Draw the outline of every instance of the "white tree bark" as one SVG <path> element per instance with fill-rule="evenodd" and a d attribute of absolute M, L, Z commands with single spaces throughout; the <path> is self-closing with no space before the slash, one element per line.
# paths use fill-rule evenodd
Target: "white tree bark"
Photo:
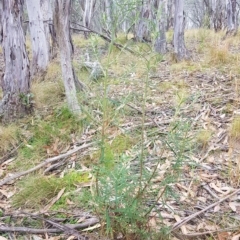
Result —
<path fill-rule="evenodd" d="M 180 61 L 184 59 L 188 58 L 188 52 L 185 46 L 184 37 L 185 20 L 184 19 L 184 7 L 183 0 L 175 0 L 175 9 L 174 28 L 174 34 L 173 38 L 174 50 L 175 59 L 176 61 Z"/>
<path fill-rule="evenodd" d="M 70 34 L 70 8 L 71 0 L 55 0 L 55 11 L 54 22 L 57 39 L 60 51 L 61 63 L 62 73 L 65 90 L 66 95 L 69 109 L 75 114 L 81 114 L 81 109 L 78 102 L 76 94 L 76 88 L 74 78 L 74 74 L 72 64 L 72 48 Z"/>
<path fill-rule="evenodd" d="M 21 23 L 22 9 L 22 0 L 0 0 L 0 5 L 1 27 L 2 29 L 0 38 L 3 50 L 5 65 L 5 71 L 2 80 L 3 99 L 0 103 L 0 112 L 2 116 L 4 122 L 10 122 L 17 118 L 21 117 L 28 113 L 31 109 L 30 97 L 29 93 L 30 89 L 30 79 L 29 62 L 28 57 L 26 51 L 25 43 L 25 39 Z"/>
<path fill-rule="evenodd" d="M 31 74 L 33 78 L 35 74 L 40 73 L 44 73 L 47 68 L 49 61 L 49 45 L 48 40 L 45 33 L 45 27 L 43 21 L 43 17 L 42 10 L 40 2 L 42 0 L 26 0 L 27 7 L 29 19 L 29 24 L 31 40 L 32 48 L 32 53 Z"/>
<path fill-rule="evenodd" d="M 53 49 L 51 47 L 50 41 L 51 37 L 52 25 L 51 25 L 53 20 L 53 16 L 51 2 L 53 1 L 49 0 L 40 0 L 40 4 L 42 11 L 43 21 L 44 27 L 44 31 L 46 39 L 47 49 L 48 49 L 49 61 L 52 58 L 53 54 Z"/>
<path fill-rule="evenodd" d="M 238 20 L 237 11 L 236 6 L 237 8 L 237 4 L 236 0 L 226 0 L 226 4 L 227 22 L 227 30 L 226 35 L 236 35 L 238 27 Z"/>

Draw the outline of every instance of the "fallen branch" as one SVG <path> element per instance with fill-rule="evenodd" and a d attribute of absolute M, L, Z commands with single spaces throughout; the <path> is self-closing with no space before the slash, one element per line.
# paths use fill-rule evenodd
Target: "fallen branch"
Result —
<path fill-rule="evenodd" d="M 55 226 L 56 228 L 42 229 L 31 228 L 25 227 L 14 227 L 4 226 L 0 226 L 0 232 L 13 232 L 30 233 L 34 234 L 53 233 L 60 233 L 66 231 L 66 229 L 72 230 L 77 229 L 83 229 L 94 225 L 100 222 L 99 221 L 97 218 L 89 218 L 91 219 L 87 219 L 84 223 L 76 224 L 65 224 L 67 225 L 60 224 L 54 224 L 53 221 L 52 221 L 45 219 L 44 220 Z M 59 227 L 56 227 L 57 226 L 55 225 L 59 225 Z"/>
<path fill-rule="evenodd" d="M 71 27 L 71 29 L 73 29 L 77 31 L 83 31 L 90 32 L 96 34 L 106 41 L 113 44 L 115 46 L 119 49 L 121 50 L 123 49 L 128 51 L 133 54 L 137 54 L 134 51 L 129 48 L 124 46 L 121 44 L 113 42 L 112 39 L 98 32 L 87 27 L 77 23 L 73 23 L 85 29 L 87 30 L 84 30 L 76 28 Z"/>
<path fill-rule="evenodd" d="M 205 208 L 200 211 L 193 214 L 187 217 L 181 221 L 174 224 L 171 229 L 170 232 L 172 232 L 179 228 L 194 218 L 205 212 L 210 209 L 221 203 L 235 195 L 239 193 L 240 193 L 240 188 L 238 189 L 232 193 L 221 199 Z"/>
<path fill-rule="evenodd" d="M 180 237 L 185 240 L 188 239 L 192 239 L 190 238 L 196 239 L 196 237 L 200 237 L 206 235 L 214 234 L 222 232 L 226 232 L 235 231 L 239 229 L 239 225 L 238 227 L 228 228 L 224 229 L 220 229 L 211 231 L 208 231 L 196 233 L 181 234 L 179 233 L 177 234 L 173 233 L 177 236 L 175 237 Z"/>
<path fill-rule="evenodd" d="M 53 157 L 47 159 L 42 162 L 36 166 L 32 168 L 22 172 L 17 173 L 12 176 L 6 178 L 1 181 L 0 182 L 0 186 L 1 186 L 5 184 L 22 176 L 26 175 L 39 169 L 50 163 L 57 161 L 61 159 L 69 156 L 85 148 L 92 146 L 94 143 L 92 142 L 87 144 L 86 144 L 75 148 L 63 154 Z"/>

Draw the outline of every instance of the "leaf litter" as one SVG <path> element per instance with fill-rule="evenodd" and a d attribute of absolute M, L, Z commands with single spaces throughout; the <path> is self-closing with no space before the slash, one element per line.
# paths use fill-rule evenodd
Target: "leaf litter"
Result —
<path fill-rule="evenodd" d="M 194 168 L 187 164 L 181 167 L 181 178 L 179 182 L 171 186 L 179 197 L 179 201 L 172 197 L 167 198 L 165 204 L 159 199 L 152 211 L 148 224 L 151 229 L 158 229 L 158 224 L 160 220 L 167 226 L 172 227 L 183 220 L 215 203 L 231 194 L 239 188 L 240 170 L 239 157 L 240 144 L 239 139 L 232 139 L 229 132 L 233 118 L 240 115 L 239 108 L 238 80 L 240 76 L 238 73 L 234 74 L 228 66 L 218 69 L 215 65 L 196 70 L 183 69 L 176 71 L 172 70 L 171 62 L 166 61 L 159 64 L 156 72 L 148 77 L 148 94 L 143 112 L 142 104 L 134 94 L 144 92 L 144 87 L 141 80 L 142 74 L 131 74 L 129 82 L 121 82 L 116 85 L 110 85 L 108 91 L 108 98 L 116 101 L 120 97 L 131 96 L 137 100 L 119 105 L 117 111 L 125 108 L 132 113 L 125 116 L 117 128 L 108 129 L 111 141 L 122 133 L 127 133 L 136 131 L 144 126 L 144 144 L 147 150 L 147 156 L 144 162 L 144 167 L 150 171 L 156 166 L 156 161 L 160 157 L 166 160 L 158 166 L 153 182 L 156 186 L 163 181 L 171 167 L 174 157 L 172 151 L 161 151 L 162 145 L 159 135 L 168 133 L 170 124 L 178 120 L 191 122 L 191 130 L 187 136 L 195 139 L 199 130 L 204 130 L 210 133 L 206 142 L 200 137 L 196 143 L 198 149 L 190 152 L 188 157 L 194 164 Z M 228 239 L 239 239 L 240 203 L 240 192 L 219 203 L 193 218 L 174 233 L 175 239 L 185 239 L 192 236 L 202 239 L 206 236 L 213 235 L 219 240 Z M 45 147 L 47 157 L 49 158 L 63 154 L 82 144 L 94 141 L 96 133 L 102 130 L 90 126 L 85 129 L 81 137 L 72 135 L 72 142 L 67 146 L 61 143 L 60 139 L 56 138 L 52 144 Z M 13 211 L 10 200 L 16 191 L 13 181 L 0 187 L 0 207 L 6 215 Z M 74 168 L 76 163 L 81 163 L 81 156 L 93 155 L 99 149 L 92 144 L 87 149 L 83 149 L 75 155 L 66 156 L 64 166 Z M 15 159 L 11 158 L 0 165 L 0 171 L 1 177 L 7 177 L 6 168 Z M 49 202 L 44 211 L 48 211 L 53 204 L 64 195 L 64 188 Z M 126 149 L 126 153 L 132 157 L 131 165 L 137 164 L 134 159 L 139 153 Z M 53 163 L 49 162 L 46 173 L 50 171 L 55 172 L 60 166 L 51 167 Z M 82 164 L 82 169 L 88 172 L 92 168 Z M 84 222 L 85 216 L 77 216 L 78 222 Z M 99 225 L 88 226 L 90 230 L 99 229 Z M 67 206 L 74 205 L 70 198 L 67 198 Z M 180 108 L 179 113 L 173 108 L 179 104 Z M 143 114 L 145 114 L 145 123 L 141 123 Z M 91 187 L 90 182 L 86 183 L 86 187 Z M 48 239 L 59 239 L 59 237 L 52 237 Z M 96 109 L 96 114 L 100 114 L 99 109 Z M 72 235 L 67 239 L 75 239 Z M 182 106 L 180 101 L 185 102 Z M 33 235 L 36 240 L 38 236 Z M 160 197 L 162 192 L 158 192 Z"/>

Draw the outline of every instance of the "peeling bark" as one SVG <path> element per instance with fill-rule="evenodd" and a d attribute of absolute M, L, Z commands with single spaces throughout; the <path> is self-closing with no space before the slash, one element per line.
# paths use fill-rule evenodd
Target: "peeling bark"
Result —
<path fill-rule="evenodd" d="M 79 106 L 76 94 L 76 88 L 75 84 L 74 73 L 72 65 L 72 53 L 73 51 L 71 42 L 70 29 L 70 10 L 71 0 L 55 0 L 55 8 L 54 25 L 56 33 L 58 45 L 60 50 L 61 64 L 63 80 L 69 109 L 75 114 L 80 114 L 81 112 L 80 106 Z"/>
<path fill-rule="evenodd" d="M 29 62 L 28 57 L 26 51 L 25 43 L 25 39 L 21 23 L 22 9 L 22 0 L 3 0 L 0 2 L 1 30 L 1 37 L 0 37 L 3 50 L 5 65 L 5 71 L 2 77 L 2 82 L 1 84 L 3 92 L 3 98 L 0 104 L 0 113 L 2 117 L 3 122 L 10 122 L 29 113 L 31 109 L 30 88 L 30 79 Z"/>

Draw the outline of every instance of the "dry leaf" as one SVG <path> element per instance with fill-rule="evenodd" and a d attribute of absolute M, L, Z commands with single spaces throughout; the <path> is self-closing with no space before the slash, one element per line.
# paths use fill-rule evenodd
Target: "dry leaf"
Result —
<path fill-rule="evenodd" d="M 82 230 L 83 231 L 91 231 L 97 228 L 100 228 L 101 226 L 101 224 L 97 224 L 93 226 Z"/>
<path fill-rule="evenodd" d="M 86 220 L 86 217 L 82 217 L 78 219 L 77 223 L 80 223 Z"/>
<path fill-rule="evenodd" d="M 219 232 L 218 234 L 217 232 L 218 238 L 218 240 L 227 240 L 229 236 L 229 233 L 227 232 Z"/>
<path fill-rule="evenodd" d="M 188 234 L 188 232 L 185 225 L 184 225 L 180 227 L 183 234 Z M 174 217 L 177 222 L 181 222 L 181 220 L 180 216 L 176 215 L 174 215 Z"/>
<path fill-rule="evenodd" d="M 54 203 L 58 201 L 63 194 L 65 190 L 65 188 L 64 188 L 61 190 L 60 191 L 57 196 L 52 199 L 50 203 L 46 206 L 44 208 L 42 211 L 43 212 L 45 212 L 49 210 Z"/>
<path fill-rule="evenodd" d="M 233 240 L 239 240 L 240 238 L 240 234 L 238 234 L 234 236 L 230 239 Z"/>
<path fill-rule="evenodd" d="M 66 199 L 66 203 L 69 205 L 74 205 L 74 202 L 70 201 L 72 200 Z"/>
<path fill-rule="evenodd" d="M 156 229 L 154 230 L 156 230 L 157 223 L 156 218 L 156 216 L 153 216 L 152 218 L 151 216 L 148 222 L 148 225 L 151 229 L 152 230 Z"/>
<path fill-rule="evenodd" d="M 220 209 L 220 205 L 219 204 L 214 207 L 214 212 L 218 212 Z"/>
<path fill-rule="evenodd" d="M 67 238 L 67 240 L 71 240 L 75 239 L 75 236 L 71 236 Z"/>
<path fill-rule="evenodd" d="M 9 240 L 7 238 L 0 236 L 0 240 Z"/>
<path fill-rule="evenodd" d="M 215 185 L 216 184 L 212 182 L 208 185 L 216 191 L 225 195 L 225 192 L 220 189 L 220 188 Z"/>
<path fill-rule="evenodd" d="M 236 207 L 236 202 L 229 202 L 229 205 L 233 212 L 236 212 L 237 208 Z"/>

